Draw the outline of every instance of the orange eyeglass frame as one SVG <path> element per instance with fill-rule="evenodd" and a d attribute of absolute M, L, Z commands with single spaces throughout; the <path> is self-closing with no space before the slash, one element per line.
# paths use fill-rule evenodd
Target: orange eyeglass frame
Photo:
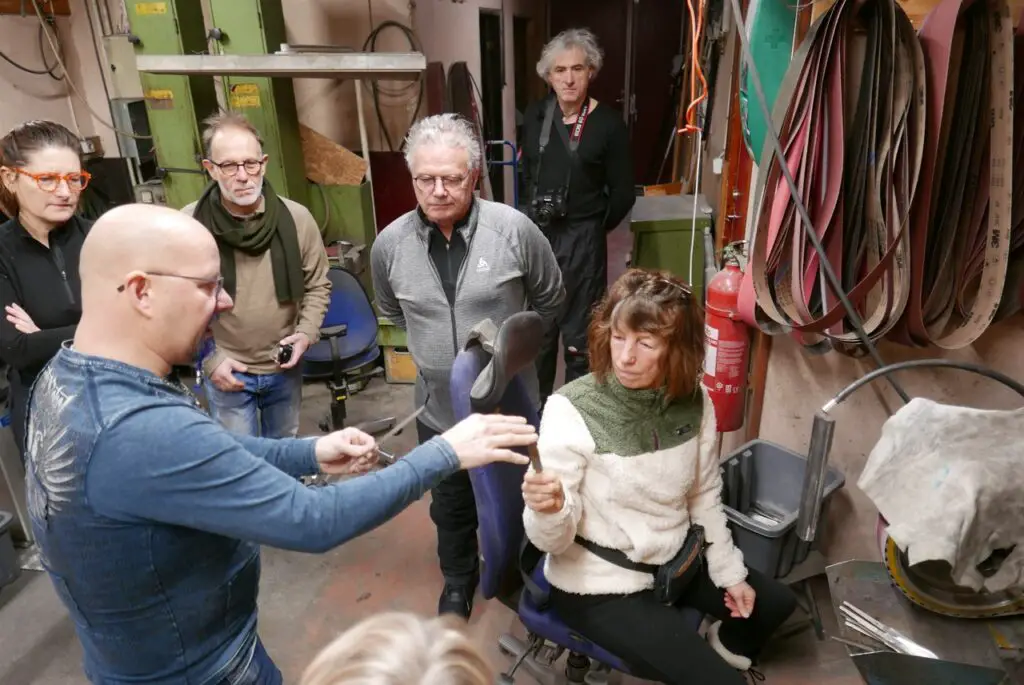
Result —
<path fill-rule="evenodd" d="M 83 190 L 88 186 L 92 176 L 89 172 L 85 171 L 69 174 L 58 174 L 50 172 L 38 173 L 34 173 L 21 168 L 15 167 L 11 169 L 19 174 L 33 179 L 39 188 L 45 192 L 55 192 L 59 186 L 60 181 L 64 181 L 70 190 L 77 192 Z M 53 189 L 48 190 L 42 186 L 43 179 L 56 179 L 56 184 Z M 81 177 L 82 183 L 81 188 L 75 188 L 72 184 L 73 177 Z"/>

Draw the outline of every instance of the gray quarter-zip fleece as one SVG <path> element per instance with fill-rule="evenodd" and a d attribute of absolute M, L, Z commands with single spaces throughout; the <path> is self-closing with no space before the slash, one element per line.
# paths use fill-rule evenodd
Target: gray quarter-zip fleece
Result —
<path fill-rule="evenodd" d="M 532 308 L 549 323 L 556 318 L 565 296 L 560 270 L 548 240 L 526 215 L 504 204 L 476 199 L 468 222 L 458 229 L 468 247 L 460 270 L 453 305 L 449 305 L 439 276 L 428 251 L 430 227 L 414 209 L 394 221 L 377 236 L 371 251 L 372 276 L 378 311 L 407 332 L 408 347 L 418 370 L 415 396 L 417 406 L 427 403 L 420 420 L 436 431 L 448 430 L 454 423 L 449 387 L 451 367 L 474 325 L 489 317 L 498 327 L 512 314 Z M 539 403 L 536 370 L 532 367 L 522 373 L 533 402 Z"/>

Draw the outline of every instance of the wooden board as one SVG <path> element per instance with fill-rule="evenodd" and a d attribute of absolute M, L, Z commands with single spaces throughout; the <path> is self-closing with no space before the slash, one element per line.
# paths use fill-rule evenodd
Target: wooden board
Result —
<path fill-rule="evenodd" d="M 366 172 L 367 163 L 356 154 L 306 126 L 300 124 L 300 132 L 307 177 L 316 183 L 323 185 L 361 185 Z"/>
<path fill-rule="evenodd" d="M 22 15 L 24 9 L 25 16 L 35 16 L 35 12 L 31 4 L 31 0 L 0 0 L 0 15 Z M 70 9 L 70 0 L 53 0 L 40 5 L 44 14 L 54 14 L 60 16 L 68 16 L 71 14 Z"/>

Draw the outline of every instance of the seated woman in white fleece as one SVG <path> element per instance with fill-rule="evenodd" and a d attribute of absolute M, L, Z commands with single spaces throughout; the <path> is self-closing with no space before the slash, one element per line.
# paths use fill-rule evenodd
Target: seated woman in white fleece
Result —
<path fill-rule="evenodd" d="M 637 675 L 671 684 L 740 685 L 767 640 L 795 609 L 797 599 L 786 586 L 744 566 L 742 554 L 733 542 L 722 503 L 714 410 L 699 381 L 703 358 L 703 313 L 685 283 L 666 273 L 630 269 L 611 288 L 592 316 L 588 347 L 592 373 L 561 388 L 544 406 L 538 445 L 542 472 L 529 471 L 524 479 L 525 527 L 528 538 L 546 555 L 545 574 L 552 586 L 551 605 L 566 624 L 624 660 Z M 580 546 L 575 538 L 623 553 L 632 561 L 656 566 L 670 561 L 682 547 L 692 522 L 703 527 L 708 545 L 702 567 L 673 607 L 657 602 L 652 591 L 654 575 L 612 564 Z M 680 607 L 690 606 L 715 618 L 704 639 L 688 624 Z"/>

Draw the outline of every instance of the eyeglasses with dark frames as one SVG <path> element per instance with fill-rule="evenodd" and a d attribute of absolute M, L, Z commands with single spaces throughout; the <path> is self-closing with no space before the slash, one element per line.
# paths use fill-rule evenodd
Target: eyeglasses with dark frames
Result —
<path fill-rule="evenodd" d="M 197 284 L 201 287 L 207 287 L 212 289 L 214 296 L 218 296 L 223 289 L 224 277 L 220 276 L 213 278 L 200 277 L 160 272 L 144 272 L 147 277 L 157 277 L 174 278 L 188 280 Z M 126 284 L 122 284 L 117 287 L 117 292 L 123 292 L 126 288 Z"/>
<path fill-rule="evenodd" d="M 66 174 L 61 174 L 50 172 L 32 172 L 16 166 L 10 169 L 17 174 L 25 176 L 34 180 L 36 184 L 42 191 L 52 193 L 57 191 L 61 182 L 66 183 L 69 190 L 73 192 L 78 192 L 83 190 L 87 187 L 92 176 L 89 172 L 84 171 Z"/>
<path fill-rule="evenodd" d="M 210 164 L 216 167 L 223 173 L 228 175 L 232 175 L 236 174 L 239 168 L 243 168 L 248 175 L 253 176 L 258 174 L 263 168 L 267 160 L 266 156 L 258 160 L 251 159 L 240 162 L 229 161 L 220 163 L 209 160 Z"/>

